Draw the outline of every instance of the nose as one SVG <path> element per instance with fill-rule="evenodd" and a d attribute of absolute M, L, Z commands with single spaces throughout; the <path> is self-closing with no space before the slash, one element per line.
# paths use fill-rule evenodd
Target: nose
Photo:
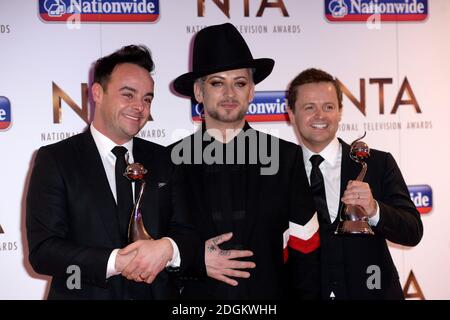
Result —
<path fill-rule="evenodd" d="M 234 97 L 235 95 L 235 89 L 233 84 L 228 84 L 224 85 L 224 93 L 225 97 Z"/>
<path fill-rule="evenodd" d="M 142 112 L 144 110 L 145 106 L 145 102 L 141 99 L 136 99 L 136 100 L 133 104 L 133 109 L 139 112 Z"/>
<path fill-rule="evenodd" d="M 323 108 L 316 108 L 315 114 L 316 118 L 322 119 L 321 118 L 323 117 L 324 113 L 322 109 Z"/>

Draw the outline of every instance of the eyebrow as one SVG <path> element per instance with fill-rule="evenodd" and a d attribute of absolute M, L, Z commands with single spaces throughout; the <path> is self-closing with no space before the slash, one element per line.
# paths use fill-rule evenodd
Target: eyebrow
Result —
<path fill-rule="evenodd" d="M 204 80 L 207 80 L 215 78 L 223 79 L 224 81 L 225 77 L 217 75 L 213 75 L 215 76 L 210 76 L 206 79 Z M 237 76 L 231 79 L 234 79 L 232 80 L 244 79 L 248 79 L 248 76 L 240 75 L 241 76 Z"/>
<path fill-rule="evenodd" d="M 138 92 L 137 91 L 136 89 L 128 86 L 124 86 L 119 89 L 119 91 L 121 91 L 125 90 L 132 91 L 134 93 Z M 143 96 L 149 96 L 154 97 L 154 93 L 152 92 L 148 92 Z"/>
<path fill-rule="evenodd" d="M 318 105 L 318 103 L 309 101 L 310 102 L 306 102 L 302 104 L 302 106 L 309 105 Z M 331 101 L 326 101 L 323 103 L 319 104 L 319 106 L 321 105 L 330 104 L 335 105 L 337 104 Z"/>

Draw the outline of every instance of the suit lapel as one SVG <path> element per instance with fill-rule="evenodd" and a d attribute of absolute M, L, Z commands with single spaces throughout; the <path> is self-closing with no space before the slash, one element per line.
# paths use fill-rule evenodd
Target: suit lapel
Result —
<path fill-rule="evenodd" d="M 80 158 L 85 160 L 81 164 L 86 175 L 86 180 L 89 181 L 89 189 L 85 192 L 90 192 L 95 195 L 94 197 L 95 201 L 91 204 L 94 208 L 93 212 L 99 215 L 104 227 L 105 228 L 110 239 L 114 245 L 119 245 L 121 242 L 119 222 L 117 217 L 115 200 L 110 188 L 100 155 L 90 132 L 89 129 L 84 132 L 81 141 L 80 139 L 79 151 L 82 156 Z"/>
<path fill-rule="evenodd" d="M 245 225 L 244 243 L 250 246 L 250 239 L 252 239 L 253 232 L 257 224 L 259 215 L 264 211 L 260 209 L 260 204 L 264 202 L 261 198 L 262 197 L 262 193 L 260 189 L 261 185 L 261 165 L 258 159 L 258 164 L 247 164 L 245 172 L 246 176 L 247 186 L 246 195 L 247 199 L 246 208 L 247 217 L 244 221 Z M 259 154 L 260 132 L 256 131 L 258 143 L 258 156 Z M 247 121 L 243 130 L 255 130 L 249 126 Z M 249 146 L 246 146 L 246 153 L 249 154 Z M 271 144 L 270 140 L 266 142 L 270 146 Z M 269 139 L 271 138 L 269 135 Z"/>
<path fill-rule="evenodd" d="M 210 210 L 209 206 L 205 197 L 206 193 L 205 188 L 205 183 L 204 166 L 208 166 L 205 164 L 193 164 L 185 166 L 188 186 L 192 192 L 194 200 L 195 206 L 190 209 L 201 211 L 197 213 L 200 218 L 198 222 L 199 225 L 202 225 L 202 229 L 208 234 L 213 234 L 213 236 L 217 236 L 220 232 L 215 223 Z"/>
<path fill-rule="evenodd" d="M 247 189 L 246 191 L 247 201 L 246 205 L 247 217 L 244 221 L 245 225 L 244 244 L 251 245 L 250 239 L 252 239 L 253 232 L 258 222 L 259 215 L 264 211 L 260 209 L 260 204 L 264 202 L 261 200 L 262 193 L 260 189 L 261 184 L 260 181 L 261 175 L 260 171 L 261 165 L 246 165 L 247 185 Z"/>
<path fill-rule="evenodd" d="M 220 234 L 220 228 L 217 227 L 210 211 L 209 203 L 210 199 L 206 199 L 206 193 L 205 186 L 207 182 L 206 179 L 205 169 L 208 165 L 203 163 L 203 151 L 206 143 L 203 139 L 205 132 L 205 124 L 202 124 L 202 127 L 189 137 L 190 141 L 191 163 L 190 165 L 184 165 L 184 168 L 187 179 L 187 190 L 192 190 L 195 206 L 190 210 L 196 210 L 195 216 L 199 219 L 197 224 L 202 226 L 202 230 L 209 236 L 211 235 L 216 236 Z M 200 155 L 196 154 L 200 151 Z M 200 164 L 197 160 L 201 160 Z"/>

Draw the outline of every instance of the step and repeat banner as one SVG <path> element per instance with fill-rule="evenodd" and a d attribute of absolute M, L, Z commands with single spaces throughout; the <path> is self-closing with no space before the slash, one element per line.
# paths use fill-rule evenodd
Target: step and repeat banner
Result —
<path fill-rule="evenodd" d="M 36 150 L 41 146 L 56 142 L 83 131 L 92 118 L 94 110 L 88 93 L 92 64 L 97 59 L 129 44 L 144 44 L 151 49 L 155 62 L 155 97 L 151 112 L 152 118 L 138 136 L 165 146 L 197 129 L 198 108 L 187 99 L 176 95 L 171 88 L 171 82 L 179 75 L 189 71 L 190 51 L 194 34 L 208 25 L 229 22 L 234 24 L 247 41 L 255 58 L 270 57 L 276 61 L 273 73 L 256 87 L 257 95 L 248 112 L 248 117 L 254 127 L 291 141 L 297 142 L 293 129 L 287 121 L 284 93 L 290 80 L 305 68 L 314 67 L 326 70 L 338 78 L 344 91 L 343 117 L 338 134 L 349 143 L 367 131 L 365 140 L 370 147 L 391 152 L 399 164 L 410 190 L 410 195 L 422 214 L 425 235 L 419 245 L 411 249 L 390 243 L 390 249 L 398 269 L 405 294 L 411 299 L 450 299 L 450 278 L 447 273 L 450 262 L 450 200 L 448 185 L 450 174 L 448 167 L 450 127 L 450 43 L 448 36 L 450 29 L 450 2 L 446 0 L 144 0 L 0 0 L 0 299 L 42 299 L 46 297 L 49 278 L 35 273 L 29 265 L 25 231 L 25 198 L 31 168 Z"/>

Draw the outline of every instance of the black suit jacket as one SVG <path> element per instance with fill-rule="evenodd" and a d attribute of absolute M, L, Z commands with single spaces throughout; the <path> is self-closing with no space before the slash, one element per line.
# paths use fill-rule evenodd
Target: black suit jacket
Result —
<path fill-rule="evenodd" d="M 374 236 L 334 235 L 339 218 L 332 224 L 321 223 L 320 228 L 322 259 L 322 294 L 324 299 L 329 299 L 331 291 L 335 294 L 337 299 L 403 299 L 403 295 L 398 274 L 389 251 L 386 240 L 399 244 L 409 246 L 414 246 L 418 244 L 423 234 L 423 228 L 419 213 L 410 198 L 408 190 L 400 170 L 391 154 L 372 149 L 367 163 L 368 169 L 364 181 L 370 185 L 374 199 L 378 202 L 380 213 L 380 218 L 377 226 L 372 228 L 375 234 Z M 341 185 L 341 198 L 349 180 L 354 180 L 361 170 L 361 166 L 349 158 L 350 146 L 339 139 L 342 146 Z M 381 287 L 377 289 L 368 289 L 367 280 L 375 272 L 369 266 L 378 266 L 381 273 Z"/>
<path fill-rule="evenodd" d="M 312 214 L 313 205 L 306 176 L 304 172 L 301 150 L 297 145 L 257 131 L 246 124 L 244 128 L 245 132 L 249 130 L 257 136 L 258 141 L 268 141 L 268 146 L 272 138 L 279 146 L 279 154 L 276 150 L 273 155 L 279 162 L 278 173 L 271 175 L 262 175 L 260 169 L 265 166 L 259 161 L 255 164 L 246 164 L 246 216 L 240 229 L 242 233 L 234 236 L 242 238 L 245 245 L 244 249 L 252 250 L 255 255 L 249 259 L 256 263 L 256 268 L 249 270 L 251 275 L 248 279 L 236 278 L 240 285 L 245 285 L 247 290 L 232 294 L 233 299 L 280 299 L 288 296 L 287 285 L 287 268 L 283 258 L 283 234 L 288 229 L 290 217 L 307 207 L 312 209 L 307 213 Z M 184 175 L 185 188 L 190 191 L 189 210 L 193 215 L 193 219 L 202 240 L 207 240 L 229 230 L 225 230 L 215 222 L 206 204 L 206 188 L 203 177 L 206 164 L 184 164 L 180 166 Z M 230 286 L 212 278 L 204 277 L 202 278 L 185 279 L 182 298 L 187 299 L 230 299 L 230 291 L 235 290 Z M 320 284 L 318 272 L 319 256 L 311 254 L 297 257 L 297 263 L 306 270 L 302 275 L 309 280 L 303 280 L 300 291 L 307 296 L 314 296 L 319 293 Z M 205 131 L 199 130 L 183 140 L 192 151 L 195 144 L 194 140 Z M 199 251 L 198 269 L 206 275 L 204 260 L 204 246 L 200 246 Z"/>
<path fill-rule="evenodd" d="M 40 148 L 37 154 L 30 182 L 27 198 L 27 212 L 26 221 L 29 246 L 29 260 L 36 272 L 53 276 L 48 299 L 164 299 L 175 298 L 177 294 L 173 281 L 166 271 L 160 273 L 152 285 L 132 282 L 119 275 L 106 279 L 107 262 L 112 250 L 126 246 L 126 230 L 120 230 L 120 225 L 126 226 L 130 217 L 130 212 L 117 212 L 114 198 L 111 191 L 99 153 L 89 129 L 83 133 L 54 144 Z M 193 260 L 191 247 L 198 244 L 192 234 L 192 230 L 186 220 L 183 194 L 177 191 L 175 174 L 165 147 L 134 137 L 133 154 L 135 161 L 143 164 L 150 171 L 146 176 L 147 184 L 142 204 L 143 218 L 146 228 L 154 238 L 169 236 L 177 243 L 181 256 L 181 270 Z M 68 277 L 67 268 L 71 265 L 79 266 L 81 273 L 81 289 L 68 290 L 66 283 Z"/>

